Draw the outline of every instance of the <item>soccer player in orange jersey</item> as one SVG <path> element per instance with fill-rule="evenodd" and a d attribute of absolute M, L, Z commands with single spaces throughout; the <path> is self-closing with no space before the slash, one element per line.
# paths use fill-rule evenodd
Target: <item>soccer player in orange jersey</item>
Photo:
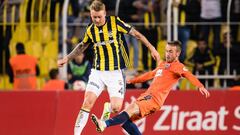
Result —
<path fill-rule="evenodd" d="M 201 83 L 192 73 L 187 70 L 183 64 L 179 62 L 178 58 L 181 52 L 181 43 L 178 41 L 167 42 L 165 53 L 166 61 L 160 63 L 156 69 L 152 71 L 146 73 L 128 81 L 128 83 L 140 83 L 148 80 L 153 79 L 152 83 L 146 92 L 140 95 L 140 96 L 135 102 L 130 105 L 122 112 L 116 116 L 112 118 L 105 121 L 100 120 L 94 115 L 92 115 L 92 120 L 96 126 L 98 131 L 102 132 L 107 127 L 119 124 L 123 124 L 122 127 L 130 134 L 141 134 L 137 128 L 137 126 L 131 122 L 158 111 L 160 109 L 168 95 L 174 84 L 177 83 L 180 78 L 183 77 L 187 79 L 198 88 L 199 91 L 207 98 L 211 95 L 204 87 Z"/>

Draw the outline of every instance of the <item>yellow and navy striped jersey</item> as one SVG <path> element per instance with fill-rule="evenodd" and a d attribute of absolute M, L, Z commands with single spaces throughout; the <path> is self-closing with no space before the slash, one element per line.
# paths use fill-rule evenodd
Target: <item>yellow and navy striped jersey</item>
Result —
<path fill-rule="evenodd" d="M 93 23 L 89 24 L 83 38 L 83 43 L 88 43 L 93 45 L 94 51 L 94 55 L 93 68 L 97 70 L 105 71 L 112 70 L 117 70 L 125 68 L 129 66 L 129 61 L 128 50 L 126 42 L 123 34 L 127 34 L 131 30 L 131 26 L 123 22 L 119 17 L 113 16 L 108 16 L 107 15 L 105 24 L 102 26 L 97 26 Z"/>

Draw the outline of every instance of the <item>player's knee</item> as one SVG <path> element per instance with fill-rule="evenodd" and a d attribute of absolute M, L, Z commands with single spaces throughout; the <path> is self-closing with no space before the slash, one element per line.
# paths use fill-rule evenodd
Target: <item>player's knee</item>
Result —
<path fill-rule="evenodd" d="M 113 107 L 112 110 L 113 113 L 116 113 L 120 111 L 120 107 Z"/>
<path fill-rule="evenodd" d="M 92 106 L 93 108 L 94 102 L 95 101 L 88 99 L 84 101 L 82 107 L 82 108 L 86 109 L 91 110 Z"/>
<path fill-rule="evenodd" d="M 136 113 L 137 112 L 139 111 L 139 108 L 137 104 L 135 103 L 133 103 L 133 107 L 132 107 Z"/>
<path fill-rule="evenodd" d="M 119 104 L 113 104 L 115 105 L 111 105 L 112 112 L 115 113 L 119 112 L 121 109 L 121 105 Z"/>
<path fill-rule="evenodd" d="M 129 115 L 129 116 L 133 116 L 135 114 L 139 114 L 140 112 L 138 105 L 135 103 L 133 103 L 129 105 L 125 110 Z"/>

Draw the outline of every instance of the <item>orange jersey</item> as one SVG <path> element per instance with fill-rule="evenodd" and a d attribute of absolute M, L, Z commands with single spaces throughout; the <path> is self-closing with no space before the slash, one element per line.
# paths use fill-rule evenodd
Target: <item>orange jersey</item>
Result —
<path fill-rule="evenodd" d="M 153 78 L 153 81 L 146 92 L 144 93 L 150 93 L 153 97 L 153 98 L 157 103 L 159 106 L 160 107 L 162 106 L 167 96 L 172 88 L 177 82 L 181 77 L 183 77 L 187 79 L 194 85 L 198 87 L 203 87 L 203 85 L 192 73 L 187 70 L 183 64 L 178 61 L 177 61 L 170 63 L 164 62 L 160 63 L 158 67 L 154 70 L 146 73 L 135 78 L 129 81 L 129 82 L 133 83 L 137 83 L 144 82 Z"/>

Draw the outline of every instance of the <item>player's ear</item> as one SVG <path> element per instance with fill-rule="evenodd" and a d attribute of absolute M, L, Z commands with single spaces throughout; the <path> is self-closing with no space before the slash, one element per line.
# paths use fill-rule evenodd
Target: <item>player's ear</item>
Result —
<path fill-rule="evenodd" d="M 182 50 L 178 50 L 177 53 L 178 57 L 180 57 L 181 51 Z"/>

